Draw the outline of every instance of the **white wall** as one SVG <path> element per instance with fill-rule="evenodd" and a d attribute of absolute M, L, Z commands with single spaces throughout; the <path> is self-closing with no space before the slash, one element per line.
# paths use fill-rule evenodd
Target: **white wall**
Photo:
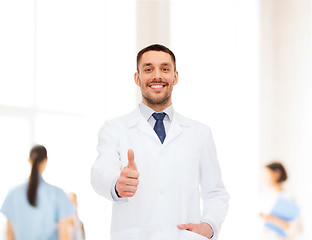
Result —
<path fill-rule="evenodd" d="M 254 204 L 257 196 L 259 151 L 259 30 L 258 0 L 248 0 L 196 1 L 185 1 L 173 0 L 171 6 L 171 46 L 177 57 L 177 68 L 180 78 L 179 82 L 175 87 L 173 95 L 173 104 L 179 112 L 204 123 L 211 127 L 217 150 L 224 181 L 231 198 L 229 212 L 222 229 L 219 239 L 253 239 L 256 234 L 258 212 Z"/>
<path fill-rule="evenodd" d="M 302 239 L 309 239 L 312 233 L 308 225 L 312 222 L 311 214 L 312 210 L 311 206 L 312 194 L 312 190 L 308 187 L 307 183 L 312 181 L 312 178 L 310 173 L 312 152 L 311 150 L 312 138 L 312 129 L 311 127 L 312 115 L 311 111 L 312 107 L 311 94 L 312 96 L 311 65 L 311 1 L 307 0 L 277 0 L 273 1 L 263 0 L 261 4 L 261 104 L 261 132 L 260 136 L 261 138 L 261 162 L 264 164 L 274 159 L 278 159 L 284 162 L 289 172 L 290 177 L 289 182 L 289 188 L 295 193 L 298 200 L 301 205 L 304 224 L 304 230 Z"/>
<path fill-rule="evenodd" d="M 312 191 L 304 186 L 310 182 L 312 130 L 310 126 L 312 120 L 311 58 L 311 8 L 309 0 L 272 0 L 170 1 L 140 1 L 66 0 L 46 1 L 2 0 L 0 4 L 0 123 L 0 185 L 0 205 L 10 187 L 26 179 L 28 173 L 27 156 L 30 146 L 35 142 L 47 145 L 50 160 L 45 177 L 50 182 L 77 193 L 81 218 L 85 224 L 88 239 L 109 239 L 111 204 L 93 191 L 89 183 L 90 166 L 96 157 L 97 132 L 104 120 L 127 112 L 134 108 L 139 98 L 138 90 L 133 82 L 136 51 L 151 43 L 158 42 L 169 46 L 176 54 L 180 80 L 173 93 L 173 104 L 179 112 L 210 125 L 216 144 L 225 184 L 231 195 L 230 210 L 219 239 L 253 239 L 257 211 L 253 203 L 257 193 L 259 167 L 272 158 L 282 158 L 290 171 L 292 186 L 297 189 L 298 197 L 305 212 L 311 212 Z M 4 233 L 4 217 L 0 216 L 0 239 Z M 305 223 L 312 222 L 311 215 L 304 214 Z M 312 233 L 306 226 L 304 234 L 306 240 Z"/>

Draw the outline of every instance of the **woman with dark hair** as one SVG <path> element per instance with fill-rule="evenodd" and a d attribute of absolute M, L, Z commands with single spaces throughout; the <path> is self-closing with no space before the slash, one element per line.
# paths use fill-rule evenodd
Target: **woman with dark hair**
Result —
<path fill-rule="evenodd" d="M 301 231 L 301 226 L 299 218 L 299 208 L 295 202 L 293 196 L 286 190 L 284 185 L 288 178 L 288 175 L 286 169 L 281 162 L 273 162 L 265 166 L 266 183 L 268 187 L 268 190 L 265 195 L 265 199 L 263 199 L 263 202 L 266 202 L 266 208 L 260 213 L 260 217 L 264 220 L 265 226 L 262 232 L 260 239 L 271 240 L 291 240 L 295 239 L 296 235 Z"/>
<path fill-rule="evenodd" d="M 32 148 L 30 152 L 29 161 L 31 165 L 31 173 L 28 181 L 10 191 L 5 200 L 1 209 L 1 211 L 7 218 L 7 240 L 20 240 L 18 239 L 26 240 L 69 240 L 68 229 L 70 218 L 76 213 L 74 207 L 63 190 L 47 183 L 43 180 L 42 175 L 46 167 L 48 157 L 47 156 L 47 152 L 45 147 L 41 145 L 37 145 Z"/>

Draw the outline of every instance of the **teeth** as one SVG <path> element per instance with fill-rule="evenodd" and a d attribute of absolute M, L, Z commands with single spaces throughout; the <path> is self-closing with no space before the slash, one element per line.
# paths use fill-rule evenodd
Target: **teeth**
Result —
<path fill-rule="evenodd" d="M 151 86 L 151 88 L 162 88 L 164 86 L 160 85 L 155 85 Z"/>

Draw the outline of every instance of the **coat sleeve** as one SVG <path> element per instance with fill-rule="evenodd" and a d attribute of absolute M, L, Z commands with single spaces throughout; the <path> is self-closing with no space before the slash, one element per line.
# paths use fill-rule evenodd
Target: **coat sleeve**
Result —
<path fill-rule="evenodd" d="M 91 172 L 91 184 L 96 192 L 100 195 L 114 202 L 123 202 L 128 200 L 125 198 L 120 198 L 118 201 L 112 194 L 112 189 L 114 189 L 114 185 L 120 174 L 121 170 L 120 151 L 119 152 L 120 146 L 118 135 L 118 127 L 111 121 L 107 121 L 102 127 L 99 132 L 98 137 L 98 144 L 97 146 L 98 156 L 92 167 Z"/>
<path fill-rule="evenodd" d="M 228 206 L 229 196 L 225 188 L 221 178 L 221 174 L 220 167 L 218 162 L 217 157 L 215 146 L 210 129 L 208 126 L 204 132 L 203 140 L 202 153 L 200 161 L 200 176 L 201 196 L 203 203 L 202 222 L 206 222 L 212 227 L 214 231 L 214 235 L 212 239 L 217 239 L 222 224 L 224 220 L 228 210 Z"/>

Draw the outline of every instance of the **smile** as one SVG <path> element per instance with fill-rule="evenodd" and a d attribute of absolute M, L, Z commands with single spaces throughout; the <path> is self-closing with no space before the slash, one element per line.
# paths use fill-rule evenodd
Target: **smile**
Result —
<path fill-rule="evenodd" d="M 155 89 L 159 89 L 164 87 L 164 85 L 152 85 L 151 88 Z"/>
<path fill-rule="evenodd" d="M 149 86 L 150 88 L 155 90 L 159 90 L 165 87 L 167 84 L 163 83 L 155 83 L 153 84 L 152 84 Z"/>

